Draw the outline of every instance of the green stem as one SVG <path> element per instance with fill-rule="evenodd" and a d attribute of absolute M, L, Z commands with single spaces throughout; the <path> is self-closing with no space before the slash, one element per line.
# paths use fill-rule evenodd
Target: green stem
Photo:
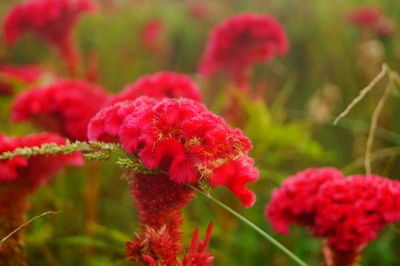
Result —
<path fill-rule="evenodd" d="M 210 195 L 190 185 L 186 185 L 197 192 L 203 196 L 209 199 L 224 209 L 229 212 L 244 223 L 260 234 L 262 236 L 269 241 L 275 246 L 286 254 L 292 259 L 300 265 L 304 266 L 308 266 L 308 264 L 307 264 L 298 257 L 279 242 L 256 225 L 235 211 L 231 208 L 220 201 L 214 198 Z"/>

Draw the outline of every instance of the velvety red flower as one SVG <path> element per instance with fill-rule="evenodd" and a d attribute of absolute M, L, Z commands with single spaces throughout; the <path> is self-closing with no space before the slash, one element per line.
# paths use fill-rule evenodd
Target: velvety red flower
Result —
<path fill-rule="evenodd" d="M 226 186 L 241 200 L 244 206 L 249 207 L 255 203 L 255 194 L 244 186 L 258 179 L 258 172 L 252 159 L 247 154 L 252 147 L 249 139 L 243 136 L 239 129 L 230 129 L 222 118 L 209 112 L 201 103 L 186 98 L 174 99 L 164 98 L 151 109 L 141 113 L 134 113 L 126 117 L 120 129 L 120 142 L 127 152 L 136 153 L 143 163 L 149 169 L 161 168 L 168 171 L 171 181 L 182 184 L 196 184 L 200 182 L 205 182 L 212 186 Z"/>
<path fill-rule="evenodd" d="M 400 221 L 400 182 L 376 176 L 352 176 L 345 179 L 340 179 L 329 182 L 322 186 L 318 196 L 317 210 L 317 214 L 312 231 L 317 235 L 326 239 L 329 245 L 336 250 L 348 251 L 366 244 L 377 237 L 379 230 L 383 228 L 386 224 L 391 222 Z"/>
<path fill-rule="evenodd" d="M 312 226 L 314 223 L 316 213 L 317 201 L 316 196 L 321 188 L 322 185 L 333 180 L 340 180 L 344 177 L 341 172 L 333 168 L 322 168 L 320 169 L 309 169 L 299 172 L 292 176 L 287 178 L 283 183 L 280 188 L 273 190 L 271 200 L 265 211 L 265 215 L 270 222 L 274 230 L 283 234 L 288 234 L 288 227 L 290 223 L 296 223 L 305 226 Z"/>
<path fill-rule="evenodd" d="M 57 132 L 62 135 L 73 140 L 87 140 L 87 127 L 90 120 L 106 102 L 108 97 L 105 91 L 101 88 L 93 84 L 84 81 L 69 79 L 67 80 L 57 80 L 51 84 L 40 88 L 33 88 L 20 94 L 13 103 L 12 112 L 12 120 L 19 122 L 29 119 L 49 131 Z"/>
<path fill-rule="evenodd" d="M 142 27 L 140 34 L 139 39 L 142 45 L 148 50 L 152 52 L 158 51 L 163 45 L 162 42 L 162 36 L 165 30 L 164 25 L 162 20 L 158 18 L 154 18 L 147 21 L 145 23 Z"/>
<path fill-rule="evenodd" d="M 43 75 L 44 71 L 42 68 L 36 65 L 27 65 L 19 66 L 7 64 L 2 64 L 4 65 L 0 65 L 0 94 L 11 94 L 13 90 L 13 82 L 19 82 L 26 83 L 27 85 L 35 82 Z"/>
<path fill-rule="evenodd" d="M 135 83 L 126 86 L 123 91 L 113 97 L 110 103 L 114 103 L 126 100 L 133 100 L 141 96 L 146 96 L 161 99 L 166 97 L 173 98 L 178 98 L 183 97 L 192 99 L 197 101 L 201 101 L 201 97 L 199 89 L 195 83 L 191 80 L 189 76 L 182 74 L 164 71 L 153 74 L 141 76 Z"/>
<path fill-rule="evenodd" d="M 14 43 L 21 35 L 30 32 L 36 35 L 57 48 L 64 57 L 71 68 L 76 68 L 78 63 L 77 52 L 72 41 L 72 30 L 82 13 L 94 10 L 95 6 L 93 2 L 89 0 L 32 0 L 27 2 L 16 5 L 12 8 L 6 16 L 4 27 L 4 34 L 6 42 L 10 45 Z"/>
<path fill-rule="evenodd" d="M 273 192 L 272 199 L 266 209 L 266 216 L 276 231 L 282 233 L 288 233 L 288 224 L 295 223 L 305 226 L 317 236 L 326 239 L 329 248 L 333 250 L 335 261 L 345 260 L 350 262 L 355 260 L 358 254 L 365 244 L 376 238 L 379 231 L 385 224 L 400 220 L 400 182 L 377 176 L 352 176 L 345 179 L 338 170 L 328 168 L 323 169 L 310 169 L 299 173 L 285 181 L 281 187 Z"/>
<path fill-rule="evenodd" d="M 271 16 L 248 13 L 244 13 L 230 17 L 217 26 L 211 32 L 202 59 L 199 69 L 200 73 L 207 77 L 218 71 L 226 71 L 231 75 L 236 85 L 244 89 L 248 87 L 249 73 L 251 65 L 261 62 L 268 62 L 276 55 L 283 55 L 287 52 L 288 46 L 288 41 L 283 27 Z"/>
<path fill-rule="evenodd" d="M 83 159 L 79 153 L 69 155 L 47 156 L 40 155 L 28 158 L 20 156 L 15 157 L 9 160 L 0 160 L 0 186 L 4 191 L 7 187 L 7 191 L 16 191 L 14 195 L 32 193 L 40 186 L 47 184 L 51 177 L 65 166 L 70 165 L 81 166 L 83 163 Z M 22 137 L 9 137 L 0 134 L 0 154 L 6 152 L 15 150 L 16 148 L 25 147 L 41 146 L 43 144 L 48 143 L 65 144 L 65 139 L 56 134 L 50 133 L 42 133 L 40 134 L 34 134 Z M 3 208 L 10 200 L 10 198 L 2 197 L 1 201 Z"/>
<path fill-rule="evenodd" d="M 369 6 L 363 6 L 356 9 L 349 14 L 348 17 L 349 22 L 360 28 L 365 28 L 370 30 L 378 35 L 383 36 L 388 36 L 392 34 L 394 29 L 392 24 L 382 13 L 377 7 Z"/>

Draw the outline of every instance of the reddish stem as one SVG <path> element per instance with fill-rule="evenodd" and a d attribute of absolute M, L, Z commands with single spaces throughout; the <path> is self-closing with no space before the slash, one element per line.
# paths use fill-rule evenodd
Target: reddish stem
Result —
<path fill-rule="evenodd" d="M 5 241 L 0 243 L 0 265 L 21 266 L 27 265 L 24 249 L 24 234 L 23 229 L 17 231 L 7 238 L 6 237 L 25 222 L 25 213 L 27 209 L 27 200 L 25 196 L 18 196 L 17 193 L 8 191 L 0 186 L 0 192 L 1 196 L 0 205 L 1 208 L 0 213 L 0 241 Z"/>
<path fill-rule="evenodd" d="M 344 251 L 335 249 L 326 243 L 323 248 L 323 252 L 325 260 L 325 262 L 324 266 L 357 266 L 361 258 L 361 252 L 362 248 L 358 248 L 354 250 Z"/>

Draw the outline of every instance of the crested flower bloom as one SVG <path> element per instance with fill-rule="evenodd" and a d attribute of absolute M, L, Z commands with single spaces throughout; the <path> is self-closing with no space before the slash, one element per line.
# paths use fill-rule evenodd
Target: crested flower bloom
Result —
<path fill-rule="evenodd" d="M 351 265 L 358 260 L 361 251 L 366 244 L 377 237 L 379 230 L 389 223 L 400 221 L 400 182 L 377 176 L 351 176 L 345 179 L 338 170 L 327 168 L 323 169 L 309 169 L 287 179 L 279 189 L 274 190 L 271 201 L 266 209 L 266 216 L 276 231 L 282 233 L 287 233 L 289 224 L 294 223 L 306 226 L 313 234 L 326 240 L 325 254 L 329 254 L 326 261 L 332 260 L 326 265 Z"/>
<path fill-rule="evenodd" d="M 142 45 L 144 47 L 151 52 L 155 52 L 159 50 L 163 46 L 162 41 L 162 36 L 165 30 L 164 25 L 161 19 L 157 18 L 156 18 L 146 21 L 142 28 L 140 32 L 140 38 L 139 38 Z"/>
<path fill-rule="evenodd" d="M 250 67 L 254 64 L 261 62 L 268 62 L 276 55 L 282 55 L 286 54 L 288 47 L 288 41 L 283 27 L 271 16 L 248 13 L 244 13 L 230 17 L 214 28 L 211 32 L 199 68 L 200 73 L 206 77 L 213 75 L 217 71 L 225 71 L 229 73 L 237 86 L 243 89 L 248 89 L 249 75 Z"/>
<path fill-rule="evenodd" d="M 175 99 L 165 98 L 159 101 L 146 97 L 141 97 L 133 101 L 125 101 L 103 108 L 90 122 L 88 131 L 90 140 L 119 142 L 128 153 L 135 154 L 142 162 L 147 169 L 160 169 L 161 173 L 155 174 L 127 173 L 131 181 L 131 186 L 142 225 L 142 229 L 132 242 L 127 243 L 128 260 L 138 263 L 146 263 L 150 265 L 181 265 L 211 265 L 212 257 L 206 250 L 211 228 L 204 242 L 199 242 L 195 232 L 190 250 L 181 263 L 178 257 L 182 244 L 180 243 L 182 218 L 182 208 L 193 198 L 193 191 L 186 184 L 197 186 L 226 186 L 241 200 L 244 206 L 249 207 L 255 202 L 255 195 L 246 187 L 247 183 L 257 181 L 258 171 L 253 165 L 253 161 L 247 154 L 251 146 L 250 141 L 237 129 L 230 129 L 221 118 L 211 113 L 199 102 L 185 98 Z"/>
<path fill-rule="evenodd" d="M 20 36 L 28 32 L 36 35 L 57 48 L 68 64 L 70 71 L 75 71 L 79 62 L 79 57 L 72 41 L 72 31 L 81 14 L 85 12 L 94 10 L 95 6 L 93 2 L 89 0 L 31 0 L 23 3 L 15 5 L 9 12 L 6 17 L 4 27 L 4 33 L 6 42 L 11 45 L 17 41 Z"/>
<path fill-rule="evenodd" d="M 394 29 L 393 30 L 393 25 L 391 21 L 387 19 L 381 11 L 377 7 L 369 6 L 363 6 L 358 8 L 351 12 L 348 16 L 348 21 L 356 26 L 361 29 L 367 29 L 372 32 L 380 36 L 388 36 L 392 34 Z"/>
<path fill-rule="evenodd" d="M 141 76 L 135 83 L 126 86 L 123 91 L 116 95 L 111 99 L 111 103 L 114 103 L 126 100 L 133 100 L 141 96 L 146 96 L 158 99 L 161 99 L 165 97 L 173 98 L 186 97 L 197 101 L 201 101 L 201 97 L 199 89 L 195 83 L 187 75 L 166 71 L 153 74 Z"/>
<path fill-rule="evenodd" d="M 47 184 L 52 177 L 64 167 L 69 165 L 74 166 L 80 166 L 84 163 L 80 153 L 75 153 L 70 155 L 50 156 L 39 155 L 28 158 L 18 156 L 8 160 L 0 160 L 0 235 L 3 236 L 7 235 L 16 228 L 24 223 L 24 214 L 28 208 L 27 197 L 34 192 L 41 186 Z M 39 134 L 34 134 L 22 137 L 9 137 L 0 134 L 0 154 L 4 152 L 11 152 L 20 147 L 29 147 L 38 146 L 47 143 L 65 144 L 65 139 L 56 134 L 50 133 L 43 133 Z M 20 230 L 13 235 L 1 245 L 0 252 L 0 265 L 25 265 L 25 261 L 22 248 L 23 248 L 22 231 Z"/>
<path fill-rule="evenodd" d="M 43 75 L 44 71 L 42 68 L 36 65 L 27 65 L 19 66 L 7 64 L 2 64 L 4 65 L 0 65 L 0 94 L 11 94 L 13 91 L 13 83 L 20 82 L 29 85 L 34 83 Z"/>
<path fill-rule="evenodd" d="M 12 120 L 18 122 L 24 121 L 29 119 L 49 131 L 57 132 L 63 136 L 73 140 L 87 140 L 87 126 L 90 120 L 97 112 L 107 100 L 107 93 L 101 88 L 88 82 L 70 79 L 57 80 L 51 84 L 43 87 L 33 88 L 20 94 L 13 103 L 12 112 Z"/>

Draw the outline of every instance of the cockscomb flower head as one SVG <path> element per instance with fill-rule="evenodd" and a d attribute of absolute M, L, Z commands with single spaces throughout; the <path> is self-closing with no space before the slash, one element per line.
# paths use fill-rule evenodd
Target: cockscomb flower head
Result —
<path fill-rule="evenodd" d="M 315 220 L 315 224 L 312 230 L 317 235 L 326 239 L 329 245 L 335 249 L 345 251 L 362 246 L 373 240 L 377 237 L 379 231 L 388 223 L 400 221 L 400 182 L 377 176 L 351 176 L 345 179 L 340 179 L 329 182 L 322 186 L 318 196 L 318 214 Z"/>
<path fill-rule="evenodd" d="M 393 25 L 383 14 L 377 7 L 371 6 L 363 6 L 358 8 L 351 12 L 348 16 L 348 21 L 361 29 L 361 28 L 368 29 L 374 33 L 380 36 L 388 36 L 392 34 L 394 29 L 393 30 Z"/>
<path fill-rule="evenodd" d="M 242 13 L 231 17 L 227 19 L 213 29 L 209 36 L 199 69 L 200 73 L 207 77 L 212 75 L 218 71 L 226 71 L 231 75 L 234 81 L 239 87 L 246 88 L 248 81 L 249 70 L 252 64 L 263 62 L 268 62 L 276 55 L 283 55 L 287 52 L 288 46 L 288 41 L 283 27 L 271 16 L 251 13 Z"/>
<path fill-rule="evenodd" d="M 82 13 L 87 11 L 91 11 L 95 9 L 94 3 L 89 0 L 31 0 L 23 3 L 15 5 L 8 13 L 5 20 L 4 29 L 5 40 L 11 45 L 22 35 L 30 31 L 48 42 L 57 45 L 64 45 L 66 41 L 69 41 L 70 35 L 73 28 Z"/>
<path fill-rule="evenodd" d="M 355 260 L 361 249 L 370 241 L 376 238 L 379 231 L 388 223 L 400 221 L 400 182 L 377 176 L 351 176 L 345 179 L 337 169 L 326 168 L 324 169 L 310 169 L 299 173 L 285 181 L 281 187 L 273 192 L 272 199 L 266 209 L 266 216 L 276 231 L 282 233 L 287 233 L 288 224 L 295 223 L 305 226 L 317 236 L 326 240 L 327 246 L 334 252 L 334 261 L 345 261 L 343 257 L 347 257 L 347 261 Z"/>
<path fill-rule="evenodd" d="M 47 184 L 51 177 L 65 166 L 71 165 L 80 166 L 84 163 L 80 153 L 75 153 L 70 155 L 45 156 L 43 155 L 33 156 L 29 158 L 18 156 L 8 160 L 0 160 L 0 185 L 2 193 L 13 193 L 14 197 L 19 195 L 24 196 L 33 192 L 42 185 Z M 64 144 L 66 140 L 57 134 L 51 133 L 41 133 L 39 134 L 34 134 L 22 137 L 9 137 L 0 134 L 0 154 L 6 152 L 11 152 L 18 148 L 40 146 L 47 143 Z M 4 210 L 10 199 L 2 194 L 1 201 L 1 209 Z"/>
<path fill-rule="evenodd" d="M 153 74 L 141 76 L 135 83 L 126 86 L 123 91 L 113 97 L 110 103 L 114 103 L 126 100 L 133 100 L 141 96 L 146 96 L 158 99 L 161 99 L 166 97 L 171 98 L 178 98 L 183 97 L 192 99 L 197 101 L 201 101 L 200 91 L 196 84 L 187 75 L 166 71 Z"/>
<path fill-rule="evenodd" d="M 201 103 L 185 98 L 175 99 L 165 98 L 159 102 L 155 102 L 147 98 L 139 98 L 131 103 L 127 101 L 101 112 L 94 117 L 89 125 L 89 136 L 91 140 L 99 140 L 115 139 L 115 133 L 118 132 L 119 140 L 126 151 L 137 155 L 148 170 L 160 168 L 168 172 L 171 180 L 179 184 L 194 184 L 203 183 L 213 186 L 227 186 L 242 202 L 247 208 L 255 202 L 255 194 L 245 187 L 245 184 L 258 180 L 258 172 L 252 159 L 247 155 L 252 146 L 249 139 L 243 136 L 239 129 L 230 129 L 222 118 L 209 112 Z M 125 117 L 119 129 L 114 127 L 113 132 L 105 128 L 120 124 L 121 117 L 113 111 L 121 109 L 124 104 L 126 109 L 136 109 Z"/>
<path fill-rule="evenodd" d="M 6 16 L 3 30 L 6 42 L 10 45 L 14 44 L 20 37 L 26 33 L 32 33 L 56 48 L 64 59 L 71 74 L 75 76 L 80 63 L 80 55 L 72 40 L 72 31 L 79 18 L 84 12 L 93 11 L 96 7 L 94 3 L 90 0 L 31 0 L 24 3 L 18 4 L 11 9 Z"/>
<path fill-rule="evenodd" d="M 33 88 L 18 95 L 12 106 L 12 120 L 18 122 L 30 119 L 35 123 L 43 127 L 48 131 L 57 132 L 63 136 L 73 140 L 87 140 L 87 126 L 90 120 L 106 102 L 108 97 L 105 91 L 96 85 L 83 81 L 71 79 L 61 79 L 55 81 L 49 85 L 37 88 Z"/>
<path fill-rule="evenodd" d="M 273 190 L 271 200 L 266 209 L 265 214 L 268 219 L 271 223 L 274 230 L 283 234 L 288 234 L 288 227 L 290 223 L 296 223 L 305 226 L 312 226 L 314 223 L 316 213 L 317 201 L 315 196 L 319 191 L 322 185 L 336 179 L 342 180 L 343 176 L 341 172 L 333 168 L 322 168 L 320 169 L 309 169 L 299 172 L 292 176 L 287 178 L 283 183 L 280 188 Z"/>
<path fill-rule="evenodd" d="M 4 65 L 0 65 L 0 94 L 11 94 L 13 90 L 13 82 L 21 82 L 27 84 L 27 85 L 32 84 L 35 82 L 43 75 L 44 71 L 42 68 L 36 65 L 27 65 L 19 66 L 7 64 L 2 64 Z"/>

